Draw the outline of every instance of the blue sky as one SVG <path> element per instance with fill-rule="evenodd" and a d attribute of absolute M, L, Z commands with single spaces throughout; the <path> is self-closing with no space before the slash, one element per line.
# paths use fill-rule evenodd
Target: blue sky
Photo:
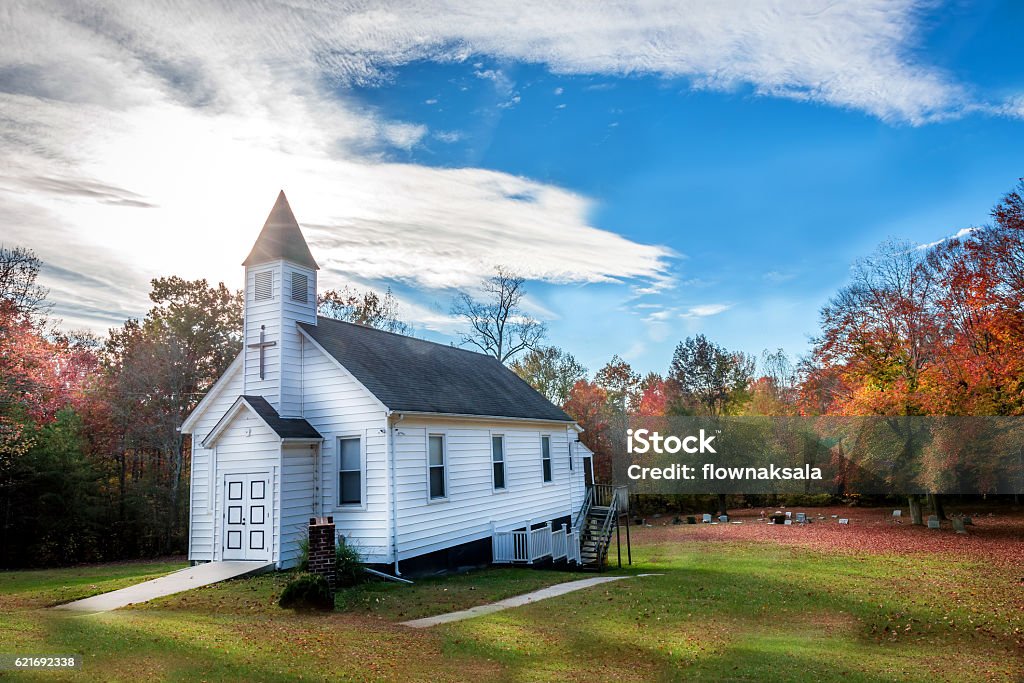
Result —
<path fill-rule="evenodd" d="M 809 0 L 723 9 L 700 3 L 643 3 L 637 9 L 546 8 L 542 5 L 340 4 L 313 17 L 270 4 L 243 9 L 199 7 L 187 19 L 155 2 L 122 7 L 18 5 L 0 29 L 13 47 L 0 65 L 0 103 L 7 105 L 0 136 L 9 168 L 0 178 L 0 207 L 19 221 L 5 241 L 34 247 L 51 266 L 45 274 L 67 324 L 102 330 L 146 309 L 145 281 L 170 272 L 241 284 L 239 261 L 255 236 L 279 186 L 284 187 L 323 269 L 323 283 L 394 288 L 420 336 L 451 340 L 459 325 L 447 315 L 454 289 L 469 289 L 498 262 L 528 275 L 531 311 L 548 322 L 551 339 L 595 370 L 616 352 L 642 370 L 665 371 L 676 341 L 697 332 L 749 354 L 782 347 L 796 357 L 816 330 L 818 308 L 845 282 L 850 264 L 890 236 L 927 244 L 986 221 L 990 206 L 1024 174 L 1024 47 L 1018 39 L 1024 11 L 1019 2 L 818 4 Z"/>

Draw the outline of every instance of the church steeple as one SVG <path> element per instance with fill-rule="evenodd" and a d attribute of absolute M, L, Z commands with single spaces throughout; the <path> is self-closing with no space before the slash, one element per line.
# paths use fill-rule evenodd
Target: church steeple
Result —
<path fill-rule="evenodd" d="M 317 321 L 317 265 L 305 241 L 285 195 L 281 192 L 245 263 L 245 297 L 244 320 L 245 353 L 244 368 L 244 394 L 263 396 L 283 417 L 300 417 L 302 412 L 302 352 L 304 342 L 297 323 L 315 325 Z"/>
<path fill-rule="evenodd" d="M 242 265 L 250 266 L 277 260 L 285 260 L 315 270 L 319 269 L 304 238 L 283 190 L 282 189 L 252 249 Z"/>

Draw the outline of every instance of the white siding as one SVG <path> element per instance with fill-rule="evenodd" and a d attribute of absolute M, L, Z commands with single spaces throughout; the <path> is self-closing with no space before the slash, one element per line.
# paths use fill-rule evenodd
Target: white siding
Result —
<path fill-rule="evenodd" d="M 403 559 L 490 536 L 492 522 L 500 528 L 524 525 L 531 520 L 537 523 L 572 514 L 583 500 L 571 490 L 575 472 L 569 469 L 569 434 L 564 425 L 516 422 L 484 422 L 409 417 L 399 423 L 395 444 L 399 559 Z M 426 450 L 427 434 L 440 433 L 446 436 L 447 500 L 428 501 Z M 506 486 L 505 491 L 494 491 L 492 485 L 491 434 L 505 436 Z M 552 483 L 543 483 L 541 452 L 541 435 L 551 437 Z"/>
<path fill-rule="evenodd" d="M 390 561 L 390 525 L 388 487 L 388 466 L 385 409 L 370 393 L 311 342 L 304 338 L 303 351 L 303 394 L 304 416 L 324 437 L 321 456 L 321 514 L 333 516 L 337 532 L 354 544 L 367 562 L 382 563 Z M 363 505 L 358 507 L 342 507 L 338 505 L 338 479 L 337 440 L 343 436 L 360 436 L 365 471 Z"/>
<path fill-rule="evenodd" d="M 193 427 L 190 490 L 191 509 L 190 514 L 190 543 L 189 560 L 208 561 L 213 559 L 213 544 L 214 528 L 213 501 L 211 497 L 211 483 L 213 476 L 213 450 L 201 447 L 202 442 L 233 403 L 242 392 L 242 368 L 240 364 L 231 374 L 222 378 L 223 385 L 215 387 L 217 394 L 209 404 L 203 407 L 203 411 Z"/>
<path fill-rule="evenodd" d="M 245 349 L 245 384 L 243 393 L 264 396 L 280 413 L 280 360 L 282 348 L 281 332 L 282 263 L 281 261 L 259 265 L 247 268 L 245 291 Z M 273 279 L 273 299 L 256 302 L 254 298 L 255 284 L 255 273 L 271 271 Z M 275 346 L 264 348 L 264 378 L 260 380 L 260 349 L 249 346 L 260 341 L 261 326 L 265 327 L 264 332 L 266 341 L 277 341 Z"/>
<path fill-rule="evenodd" d="M 219 521 L 223 521 L 223 481 L 225 472 L 244 473 L 268 473 L 271 482 L 273 518 L 271 522 L 272 526 L 271 559 L 277 561 L 279 557 L 280 539 L 279 511 L 281 507 L 280 467 L 281 451 L 280 438 L 247 408 L 242 408 L 214 443 L 214 455 L 217 473 L 214 490 L 214 518 Z M 213 537 L 214 559 L 222 559 L 222 524 L 217 523 Z"/>
<path fill-rule="evenodd" d="M 302 385 L 303 380 L 302 345 L 301 334 L 297 327 L 296 322 L 316 323 L 316 271 L 283 261 L 281 268 L 283 276 L 283 288 L 280 300 L 280 318 L 281 332 L 279 344 L 281 348 L 281 387 L 279 413 L 284 417 L 303 417 Z M 292 301 L 292 272 L 301 273 L 307 277 L 306 303 Z"/>
<path fill-rule="evenodd" d="M 284 446 L 282 450 L 281 500 L 282 504 L 279 518 L 281 523 L 280 534 L 281 541 L 280 562 L 281 567 L 293 567 L 297 558 L 300 541 L 307 536 L 309 518 L 315 516 L 313 504 L 315 484 L 314 476 L 315 446 L 305 445 Z"/>

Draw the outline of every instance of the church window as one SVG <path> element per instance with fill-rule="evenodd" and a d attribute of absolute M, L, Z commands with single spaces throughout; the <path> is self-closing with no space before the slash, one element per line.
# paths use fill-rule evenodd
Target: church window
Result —
<path fill-rule="evenodd" d="M 296 302 L 307 303 L 307 298 L 308 279 L 306 274 L 295 272 L 291 272 L 291 299 Z"/>
<path fill-rule="evenodd" d="M 339 505 L 362 505 L 362 463 L 360 438 L 339 438 Z"/>
<path fill-rule="evenodd" d="M 254 299 L 257 301 L 271 300 L 273 297 L 273 275 L 272 271 L 264 271 L 255 273 L 254 280 Z"/>

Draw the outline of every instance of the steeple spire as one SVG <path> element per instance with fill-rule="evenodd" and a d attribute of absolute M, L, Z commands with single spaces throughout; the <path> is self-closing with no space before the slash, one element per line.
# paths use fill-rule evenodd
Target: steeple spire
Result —
<path fill-rule="evenodd" d="M 319 269 L 310 251 L 282 189 L 250 253 L 242 265 L 247 266 L 283 259 L 315 270 Z"/>

